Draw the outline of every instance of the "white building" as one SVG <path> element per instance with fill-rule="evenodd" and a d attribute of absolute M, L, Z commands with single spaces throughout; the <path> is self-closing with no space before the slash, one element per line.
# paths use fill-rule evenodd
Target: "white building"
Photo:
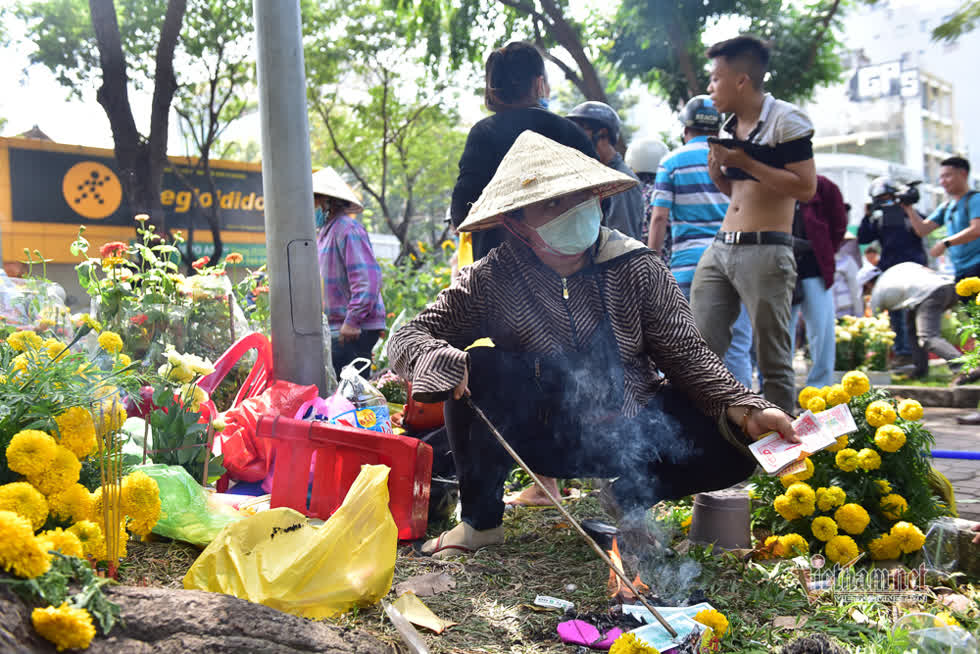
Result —
<path fill-rule="evenodd" d="M 923 180 L 921 210 L 929 211 L 945 198 L 937 183 L 940 161 L 955 154 L 977 153 L 976 169 L 980 172 L 980 125 L 969 119 L 980 106 L 980 90 L 970 74 L 969 62 L 980 58 L 980 38 L 969 34 L 952 46 L 932 42 L 931 32 L 958 4 L 956 0 L 938 0 L 927 8 L 902 0 L 886 0 L 876 5 L 856 7 L 847 14 L 842 42 L 848 50 L 844 63 L 848 70 L 842 83 L 818 90 L 807 109 L 815 123 L 814 149 L 817 154 L 818 171 L 837 181 L 835 177 L 848 178 L 841 190 L 852 205 L 852 221 L 860 217 L 868 186 L 860 193 L 855 179 L 889 174 L 903 181 Z"/>
<path fill-rule="evenodd" d="M 841 41 L 848 50 L 862 53 L 868 63 L 902 62 L 903 68 L 927 71 L 933 76 L 948 83 L 955 90 L 949 114 L 961 122 L 963 154 L 980 158 L 980 122 L 970 119 L 980 108 L 980 86 L 976 81 L 976 72 L 973 67 L 980 59 L 980 31 L 964 35 L 954 45 L 932 41 L 931 31 L 963 4 L 960 0 L 935 0 L 926 4 L 909 0 L 884 0 L 872 6 L 859 4 L 849 11 L 845 19 L 845 29 Z M 929 97 L 930 111 L 934 105 Z"/>

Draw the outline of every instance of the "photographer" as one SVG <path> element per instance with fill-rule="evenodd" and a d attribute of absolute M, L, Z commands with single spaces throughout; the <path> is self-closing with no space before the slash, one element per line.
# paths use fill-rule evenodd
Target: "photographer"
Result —
<path fill-rule="evenodd" d="M 922 240 L 911 221 L 910 215 L 914 215 L 921 221 L 921 217 L 912 206 L 919 200 L 919 193 L 913 184 L 903 189 L 889 177 L 879 177 L 872 181 L 869 191 L 872 201 L 858 229 L 858 240 L 861 245 L 877 240 L 882 248 L 878 267 L 882 272 L 899 263 L 912 262 L 925 266 L 927 259 Z M 894 352 L 896 356 L 895 367 L 912 365 L 915 348 L 907 333 L 905 311 L 889 311 L 892 330 L 896 333 Z"/>
<path fill-rule="evenodd" d="M 951 157 L 941 162 L 939 182 L 950 198 L 947 202 L 941 205 L 924 221 L 914 210 L 906 209 L 910 223 L 920 237 L 924 237 L 942 225 L 946 226 L 947 236 L 930 250 L 930 254 L 937 257 L 948 251 L 955 270 L 955 282 L 967 277 L 980 275 L 980 194 L 969 188 L 969 162 L 961 157 Z"/>

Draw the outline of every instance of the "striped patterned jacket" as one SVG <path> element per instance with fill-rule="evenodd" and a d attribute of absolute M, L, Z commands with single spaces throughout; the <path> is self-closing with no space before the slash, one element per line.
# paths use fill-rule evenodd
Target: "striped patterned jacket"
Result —
<path fill-rule="evenodd" d="M 616 231 L 603 228 L 592 252 L 592 264 L 565 279 L 540 262 L 529 247 L 510 239 L 471 266 L 463 268 L 453 285 L 440 293 L 437 300 L 394 334 L 389 344 L 389 356 L 395 371 L 412 382 L 413 394 L 421 401 L 441 400 L 462 380 L 468 361 L 464 349 L 480 337 L 488 337 L 505 350 L 555 355 L 589 341 L 604 315 L 597 283 L 602 283 L 605 301 L 625 373 L 624 415 L 634 417 L 665 383 L 661 370 L 672 385 L 688 394 L 697 407 L 712 417 L 720 418 L 728 406 L 774 407 L 737 382 L 703 340 L 695 326 L 689 306 L 667 268 L 651 250 Z"/>

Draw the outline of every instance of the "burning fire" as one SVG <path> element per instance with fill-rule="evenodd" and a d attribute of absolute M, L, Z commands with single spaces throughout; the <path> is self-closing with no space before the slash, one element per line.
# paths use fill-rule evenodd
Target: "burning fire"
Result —
<path fill-rule="evenodd" d="M 607 583 L 608 598 L 619 600 L 620 603 L 634 602 L 637 598 L 635 594 L 623 583 L 618 575 L 611 569 Z M 622 560 L 615 535 L 612 540 L 612 548 L 607 553 L 615 566 L 620 572 L 624 572 Z M 650 589 L 641 579 L 638 573 L 632 582 L 636 590 L 642 594 L 646 594 Z"/>

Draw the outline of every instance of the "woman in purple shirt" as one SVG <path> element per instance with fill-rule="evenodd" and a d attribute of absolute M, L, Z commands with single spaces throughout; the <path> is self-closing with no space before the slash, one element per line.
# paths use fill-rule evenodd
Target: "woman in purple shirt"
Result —
<path fill-rule="evenodd" d="M 385 326 L 385 310 L 381 294 L 381 270 L 376 260 L 365 227 L 352 216 L 364 210 L 363 206 L 355 194 L 332 168 L 326 167 L 313 175 L 313 185 L 319 270 L 322 279 L 323 301 L 332 337 L 331 349 L 333 365 L 338 377 L 342 368 L 358 357 L 371 358 L 372 350 Z"/>

